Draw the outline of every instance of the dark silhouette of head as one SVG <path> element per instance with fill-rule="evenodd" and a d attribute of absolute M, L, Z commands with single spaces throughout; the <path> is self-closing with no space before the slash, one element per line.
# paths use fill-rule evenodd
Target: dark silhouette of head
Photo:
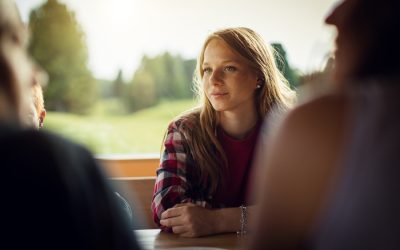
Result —
<path fill-rule="evenodd" d="M 338 31 L 338 35 L 336 41 L 337 48 L 336 53 L 335 78 L 339 81 L 351 78 L 357 78 L 390 76 L 398 72 L 400 68 L 400 37 L 398 34 L 400 30 L 400 1 L 394 0 L 345 0 L 335 8 L 331 14 L 326 18 L 326 23 L 335 25 Z"/>

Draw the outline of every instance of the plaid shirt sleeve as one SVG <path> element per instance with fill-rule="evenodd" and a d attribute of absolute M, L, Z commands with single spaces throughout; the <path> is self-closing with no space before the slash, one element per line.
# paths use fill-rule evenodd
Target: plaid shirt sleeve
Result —
<path fill-rule="evenodd" d="M 171 123 L 168 129 L 166 138 L 164 142 L 164 150 L 161 157 L 160 166 L 157 170 L 157 177 L 154 189 L 153 200 L 151 206 L 153 213 L 153 218 L 156 224 L 157 224 L 165 231 L 170 231 L 172 229 L 161 226 L 159 221 L 163 212 L 177 204 L 185 202 L 191 202 L 204 207 L 209 207 L 206 201 L 198 200 L 194 200 L 188 197 L 188 193 L 189 185 L 186 178 L 186 173 L 188 166 L 188 156 L 185 150 L 185 139 L 181 133 L 178 130 L 176 123 Z"/>

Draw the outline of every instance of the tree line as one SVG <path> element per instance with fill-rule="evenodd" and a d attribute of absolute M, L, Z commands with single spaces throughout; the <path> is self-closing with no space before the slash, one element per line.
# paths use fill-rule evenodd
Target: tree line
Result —
<path fill-rule="evenodd" d="M 104 84 L 105 80 L 95 79 L 88 66 L 88 52 L 84 33 L 73 12 L 64 4 L 56 0 L 49 0 L 30 12 L 29 25 L 32 34 L 29 50 L 34 59 L 46 70 L 49 76 L 49 82 L 44 92 L 46 107 L 49 110 L 84 114 L 89 112 L 90 108 L 101 98 L 115 97 L 120 98 L 128 111 L 132 112 L 155 105 L 161 100 L 168 99 L 185 99 L 193 97 L 193 75 L 196 63 L 196 59 L 185 59 L 179 55 L 175 55 L 165 52 L 154 57 L 143 56 L 139 66 L 129 81 L 125 82 L 122 76 L 122 71 L 119 71 L 114 81 L 108 84 Z M 299 72 L 290 67 L 283 45 L 279 43 L 273 43 L 272 46 L 277 53 L 276 60 L 278 67 L 291 84 L 292 88 L 296 88 L 300 80 Z"/>

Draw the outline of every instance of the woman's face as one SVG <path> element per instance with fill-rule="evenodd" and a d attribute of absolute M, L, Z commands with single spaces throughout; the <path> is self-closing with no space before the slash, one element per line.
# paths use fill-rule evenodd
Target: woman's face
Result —
<path fill-rule="evenodd" d="M 345 0 L 339 4 L 326 19 L 326 23 L 333 25 L 337 28 L 338 34 L 336 38 L 335 65 L 334 77 L 336 82 L 341 83 L 347 79 L 352 77 L 361 61 L 363 44 L 362 40 L 359 33 L 357 33 L 357 28 L 354 22 L 354 8 L 358 1 L 359 0 Z"/>
<path fill-rule="evenodd" d="M 204 58 L 202 64 L 203 72 L 203 83 L 205 94 L 215 110 L 222 112 L 255 112 L 255 101 L 254 101 L 258 78 L 256 72 L 244 61 L 246 60 L 233 51 L 223 39 L 215 38 L 208 43 L 204 52 Z"/>
<path fill-rule="evenodd" d="M 16 8 L 12 1 L 5 1 L 1 6 L 5 8 L 0 9 L 0 14 L 4 16 L 8 22 L 8 26 L 5 25 L 5 30 L 0 40 L 0 53 L 2 53 L 7 64 L 8 70 L 11 76 L 12 84 L 14 93 L 9 93 L 10 99 L 16 102 L 9 105 L 15 108 L 21 121 L 26 115 L 26 107 L 28 107 L 30 100 L 30 91 L 34 80 L 33 65 L 26 51 L 27 41 L 27 32 L 19 16 Z"/>

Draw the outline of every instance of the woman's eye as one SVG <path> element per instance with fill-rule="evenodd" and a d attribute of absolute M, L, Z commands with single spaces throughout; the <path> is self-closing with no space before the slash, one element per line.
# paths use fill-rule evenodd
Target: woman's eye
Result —
<path fill-rule="evenodd" d="M 16 45 L 19 46 L 23 46 L 21 38 L 18 34 L 14 33 L 11 33 L 10 36 L 11 42 Z"/>
<path fill-rule="evenodd" d="M 208 74 L 212 72 L 211 68 L 204 68 L 203 70 L 204 74 Z"/>
<path fill-rule="evenodd" d="M 227 66 L 227 68 L 226 66 L 224 70 L 227 72 L 232 72 L 236 71 L 236 68 L 232 66 Z"/>

